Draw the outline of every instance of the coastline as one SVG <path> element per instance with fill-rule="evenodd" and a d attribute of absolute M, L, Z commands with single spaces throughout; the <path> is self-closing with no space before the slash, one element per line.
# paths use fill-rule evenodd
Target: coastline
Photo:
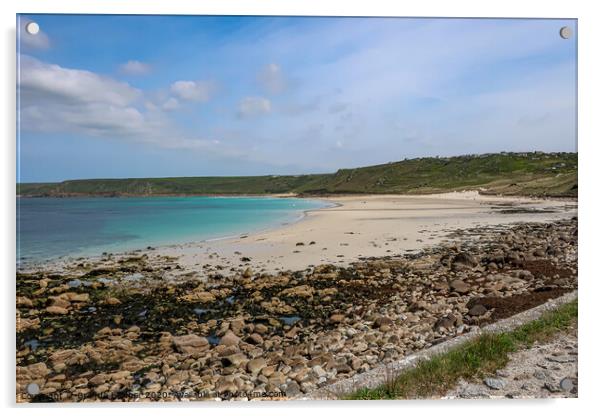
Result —
<path fill-rule="evenodd" d="M 294 224 L 306 218 L 308 212 L 331 208 L 338 205 L 335 203 L 329 202 L 322 198 L 311 198 L 311 200 L 322 203 L 324 207 L 300 210 L 301 214 L 289 221 L 280 223 L 275 223 L 267 227 L 255 229 L 250 231 L 216 237 L 204 238 L 200 238 L 185 242 L 174 242 L 156 245 L 152 246 L 150 250 L 158 250 L 179 247 L 202 244 L 233 239 L 260 233 L 267 232 Z M 17 260 L 17 270 L 27 271 L 33 268 L 51 268 L 59 266 L 63 264 L 73 262 L 84 259 L 92 261 L 100 261 L 106 255 L 102 254 L 93 254 L 81 253 L 71 255 L 69 254 L 46 259 L 24 261 L 20 264 Z M 257 198 L 274 199 L 278 198 L 295 199 L 300 199 L 300 197 L 292 194 L 279 194 L 275 195 L 196 195 L 190 195 L 172 196 L 158 195 L 148 196 L 149 198 L 174 197 L 195 197 L 204 196 L 212 198 Z M 111 256 L 125 256 L 130 255 L 144 251 L 149 251 L 148 244 L 141 244 L 140 248 L 119 249 L 106 252 Z M 97 196 L 89 196 L 89 198 L 104 198 Z M 26 197 L 29 198 L 40 198 L 38 197 Z M 143 196 L 140 198 L 148 198 Z M 130 196 L 134 198 L 137 196 Z"/>
<path fill-rule="evenodd" d="M 330 206 L 306 210 L 294 221 L 251 232 L 183 243 L 176 243 L 111 253 L 109 257 L 116 261 L 132 256 L 145 256 L 159 264 L 165 257 L 172 259 L 180 266 L 180 273 L 172 271 L 163 275 L 166 280 L 179 280 L 183 276 L 195 273 L 207 276 L 218 271 L 224 274 L 240 273 L 249 267 L 257 271 L 273 273 L 284 270 L 300 270 L 320 264 L 348 265 L 364 258 L 406 254 L 446 241 L 448 236 L 458 230 L 476 226 L 509 225 L 519 222 L 543 222 L 569 218 L 577 214 L 577 200 L 480 195 L 476 190 L 443 194 L 417 195 L 351 195 L 314 198 Z M 71 268 L 74 263 L 102 263 L 108 256 L 78 256 L 22 265 L 24 271 L 34 268 L 53 269 Z"/>

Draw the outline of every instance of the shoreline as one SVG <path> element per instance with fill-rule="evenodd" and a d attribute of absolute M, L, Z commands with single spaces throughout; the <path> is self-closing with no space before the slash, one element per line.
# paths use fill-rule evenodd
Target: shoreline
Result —
<path fill-rule="evenodd" d="M 552 220 L 569 218 L 577 213 L 571 201 L 552 201 L 528 198 L 480 196 L 469 193 L 422 195 L 381 195 L 332 197 L 324 200 L 334 205 L 326 208 L 306 210 L 301 220 L 262 232 L 251 233 L 208 243 L 195 242 L 156 248 L 153 253 L 178 258 L 183 268 L 190 271 L 209 271 L 219 268 L 220 272 L 238 273 L 249 267 L 262 272 L 272 273 L 287 270 L 302 270 L 308 267 L 323 264 L 348 265 L 363 258 L 376 257 L 413 252 L 443 242 L 449 234 L 463 228 L 470 228 L 477 225 L 509 225 L 519 222 L 546 222 Z M 506 208 L 526 211 L 522 213 L 504 214 Z M 142 249 L 134 254 L 152 254 Z M 529 213 L 528 209 L 541 210 Z M 241 260 L 245 257 L 250 258 L 247 262 Z M 202 266 L 212 265 L 208 270 Z"/>
<path fill-rule="evenodd" d="M 107 194 L 78 194 L 50 195 L 26 195 L 16 194 L 16 198 L 47 198 L 66 199 L 89 198 L 113 198 L 117 199 L 122 198 L 150 198 L 173 197 L 199 197 L 232 198 L 242 197 L 273 198 L 301 197 L 297 194 L 293 193 L 255 194 L 251 193 L 224 194 L 220 193 L 216 194 L 175 194 L 150 194 L 146 195 L 142 194 L 129 194 L 125 193 L 113 195 Z"/>
<path fill-rule="evenodd" d="M 228 240 L 265 232 L 267 232 L 294 224 L 306 218 L 309 212 L 321 210 L 335 207 L 339 204 L 316 198 L 311 198 L 312 200 L 321 202 L 330 205 L 319 208 L 315 208 L 302 210 L 300 215 L 296 218 L 289 222 L 276 224 L 272 226 L 251 231 L 244 233 L 233 234 L 220 237 L 215 237 L 177 243 L 170 243 L 153 246 L 150 250 L 158 250 L 191 245 L 195 245 Z M 83 253 L 82 255 L 65 255 L 58 257 L 40 260 L 24 262 L 21 267 L 17 259 L 17 270 L 26 270 L 35 267 L 51 267 L 69 261 L 73 262 L 79 259 L 85 259 L 94 261 L 98 261 L 107 256 L 102 254 L 88 255 Z M 295 199 L 300 197 L 282 194 L 274 197 L 270 196 L 211 196 L 207 195 L 207 197 L 218 198 L 279 198 Z M 112 256 L 124 256 L 134 254 L 143 251 L 149 251 L 148 246 L 145 248 L 136 248 L 121 250 L 117 250 L 114 252 L 106 252 Z M 51 198 L 62 199 L 55 197 L 47 197 Z M 30 197 L 34 199 L 39 197 Z"/>
<path fill-rule="evenodd" d="M 150 249 L 143 248 L 118 251 L 105 255 L 88 256 L 84 255 L 41 262 L 23 264 L 18 269 L 23 272 L 34 268 L 50 269 L 67 267 L 76 262 L 101 262 L 108 257 L 118 259 L 144 255 L 157 258 L 160 263 L 162 257 L 176 258 L 184 273 L 199 272 L 206 275 L 213 271 L 238 273 L 248 267 L 266 272 L 275 272 L 283 270 L 301 270 L 311 265 L 328 263 L 346 265 L 365 257 L 376 257 L 395 253 L 408 253 L 444 241 L 447 235 L 459 228 L 468 228 L 475 225 L 506 225 L 523 221 L 547 221 L 577 216 L 577 200 L 567 200 L 481 195 L 476 190 L 441 194 L 417 195 L 362 195 L 315 198 L 328 206 L 304 210 L 297 220 L 260 230 L 215 238 L 154 246 Z M 172 274 L 165 278 L 178 278 Z"/>
<path fill-rule="evenodd" d="M 174 198 L 199 197 L 230 198 L 288 198 L 311 199 L 325 199 L 347 197 L 391 196 L 434 197 L 439 195 L 446 196 L 454 194 L 475 193 L 480 196 L 495 198 L 511 198 L 541 200 L 558 201 L 577 201 L 579 196 L 555 195 L 506 194 L 487 193 L 480 190 L 445 190 L 447 191 L 420 193 L 346 193 L 294 193 L 256 194 L 250 193 L 224 194 L 220 193 L 214 194 L 207 193 L 195 194 L 151 194 L 147 195 L 139 194 L 127 194 L 125 193 L 116 195 L 94 194 L 76 194 L 54 195 L 26 195 L 16 194 L 15 199 L 31 199 L 46 198 L 65 199 L 98 198 L 105 199 L 110 198 L 119 199 L 142 198 L 161 198 L 165 197 Z"/>

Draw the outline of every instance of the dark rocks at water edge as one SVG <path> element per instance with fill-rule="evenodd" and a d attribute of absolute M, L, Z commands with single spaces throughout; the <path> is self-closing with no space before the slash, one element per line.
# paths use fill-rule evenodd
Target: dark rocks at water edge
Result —
<path fill-rule="evenodd" d="M 110 256 L 96 262 L 88 261 L 57 271 L 43 269 L 17 275 L 17 400 L 93 401 L 102 400 L 195 400 L 219 397 L 225 400 L 247 394 L 294 397 L 402 357 L 488 323 L 510 316 L 577 288 L 577 220 L 567 220 L 548 224 L 528 223 L 507 227 L 476 228 L 452 233 L 453 242 L 427 249 L 417 254 L 366 259 L 347 267 L 322 265 L 295 272 L 283 272 L 273 275 L 256 273 L 251 262 L 231 275 L 190 273 L 186 280 L 166 280 L 165 273 L 178 265 L 173 258 L 152 261 L 146 256 L 117 258 Z M 37 395 L 27 395 L 28 385 Z"/>

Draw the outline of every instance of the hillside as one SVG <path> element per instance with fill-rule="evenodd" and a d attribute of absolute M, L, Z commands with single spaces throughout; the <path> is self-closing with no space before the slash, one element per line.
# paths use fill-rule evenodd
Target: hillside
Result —
<path fill-rule="evenodd" d="M 358 193 L 382 194 L 389 193 L 425 194 L 458 190 L 478 190 L 483 193 L 514 195 L 553 196 L 577 196 L 577 153 L 552 153 L 532 152 L 528 153 L 505 153 L 461 156 L 444 158 L 433 157 L 412 159 L 380 165 L 350 169 L 340 169 L 336 173 L 288 176 L 200 177 L 70 180 L 58 183 L 22 183 L 17 185 L 17 193 L 21 196 L 85 196 L 89 195 L 110 196 L 197 195 L 222 195 L 294 193 L 304 195 Z"/>

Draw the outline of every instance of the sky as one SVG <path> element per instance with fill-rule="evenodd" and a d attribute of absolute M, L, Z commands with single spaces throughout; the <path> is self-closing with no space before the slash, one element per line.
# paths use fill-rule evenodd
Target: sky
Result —
<path fill-rule="evenodd" d="M 44 182 L 90 178 L 257 175 L 319 173 L 425 156 L 443 156 L 506 151 L 576 151 L 576 20 L 531 19 L 459 19 L 185 16 L 44 15 L 18 15 L 17 28 L 18 182 Z M 31 20 L 39 24 L 40 32 L 32 36 L 24 29 Z M 574 36 L 565 40 L 558 34 L 563 25 L 572 28 Z"/>

